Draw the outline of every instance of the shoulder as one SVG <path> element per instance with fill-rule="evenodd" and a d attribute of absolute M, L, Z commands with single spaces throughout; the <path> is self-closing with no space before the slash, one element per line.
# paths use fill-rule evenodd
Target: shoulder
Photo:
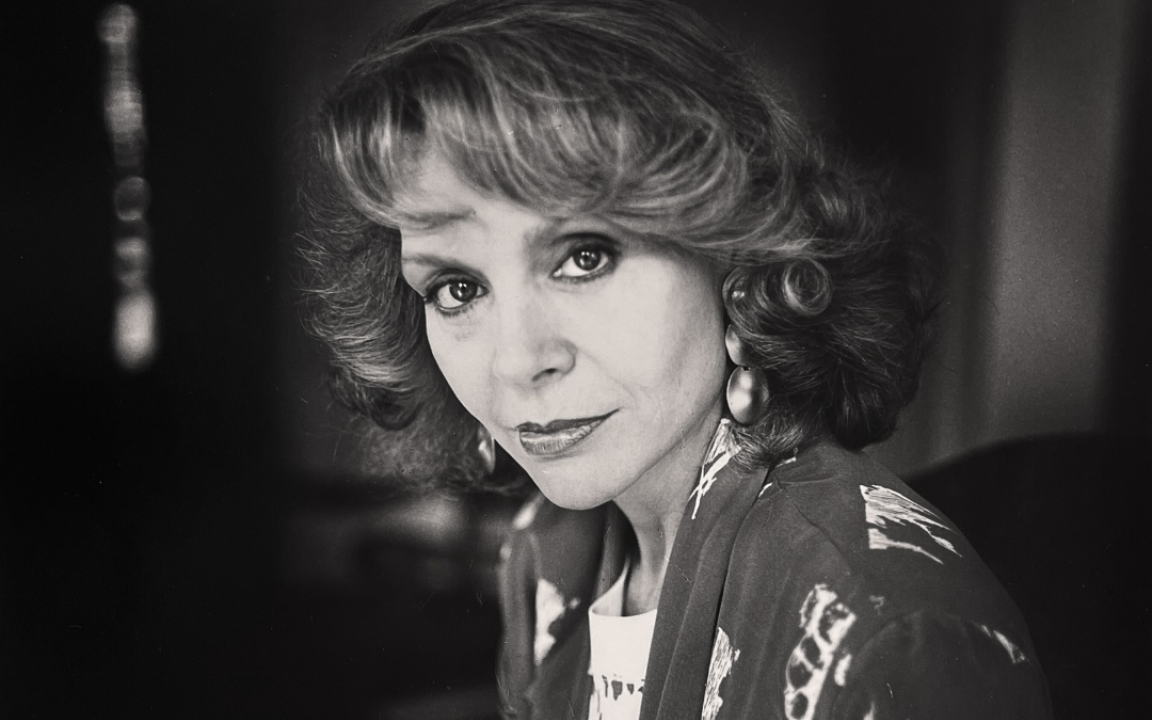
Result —
<path fill-rule="evenodd" d="M 868 595 L 881 608 L 880 620 L 924 609 L 959 615 L 1015 614 L 1014 604 L 957 527 L 949 519 L 888 470 L 863 453 L 847 451 L 833 444 L 813 447 L 794 462 L 777 468 L 742 524 L 741 537 L 745 549 L 776 554 L 775 563 L 815 566 L 816 574 L 847 593 Z"/>
<path fill-rule="evenodd" d="M 948 519 L 882 466 L 865 455 L 821 445 L 802 454 L 795 462 L 777 468 L 742 522 L 732 556 L 719 625 L 744 654 L 745 667 L 759 669 L 739 683 L 756 702 L 783 703 L 786 717 L 866 717 L 870 708 L 892 707 L 874 718 L 911 716 L 963 717 L 927 700 L 978 691 L 996 711 L 990 717 L 1012 717 L 1003 708 L 1028 709 L 1019 717 L 1045 717 L 1046 688 L 1024 624 L 1012 601 L 960 532 Z"/>
<path fill-rule="evenodd" d="M 839 657 L 834 689 L 824 709 L 828 718 L 852 718 L 871 717 L 877 720 L 913 717 L 960 718 L 1046 719 L 1052 716 L 1046 681 L 1034 657 L 1028 655 L 1001 631 L 968 618 L 925 609 L 890 619 L 858 643 L 850 645 Z M 796 677 L 804 667 L 802 658 L 790 657 L 789 677 Z"/>

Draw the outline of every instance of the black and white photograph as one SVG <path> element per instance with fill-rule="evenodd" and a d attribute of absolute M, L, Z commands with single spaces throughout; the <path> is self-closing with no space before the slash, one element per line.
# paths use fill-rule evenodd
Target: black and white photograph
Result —
<path fill-rule="evenodd" d="M 1139 0 L 145 0 L 67 0 L 0 7 L 3 158 L 0 383 L 0 719 L 314 720 L 1062 720 L 1152 717 L 1152 472 L 1152 5 Z"/>

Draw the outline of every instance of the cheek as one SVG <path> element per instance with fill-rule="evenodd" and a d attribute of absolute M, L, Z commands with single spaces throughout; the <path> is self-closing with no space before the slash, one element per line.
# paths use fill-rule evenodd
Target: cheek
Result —
<path fill-rule="evenodd" d="M 635 393 L 654 395 L 653 401 L 665 405 L 675 400 L 696 401 L 702 397 L 711 398 L 722 383 L 725 366 L 723 342 L 723 314 L 718 285 L 703 272 L 666 258 L 648 258 L 636 267 L 629 282 L 621 283 L 619 292 L 603 299 L 604 304 L 596 314 L 600 318 L 599 331 L 587 333 L 588 342 L 595 345 L 594 352 L 613 375 Z"/>
<path fill-rule="evenodd" d="M 433 356 L 441 373 L 461 404 L 474 416 L 483 421 L 483 415 L 478 414 L 485 406 L 490 389 L 484 380 L 490 376 L 483 361 L 485 356 L 481 351 L 474 328 L 446 326 L 427 316 L 426 321 L 428 342 Z"/>

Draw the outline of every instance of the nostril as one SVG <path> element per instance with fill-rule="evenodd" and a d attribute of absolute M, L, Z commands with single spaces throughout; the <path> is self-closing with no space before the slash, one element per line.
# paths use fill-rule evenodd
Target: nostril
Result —
<path fill-rule="evenodd" d="M 499 317 L 500 326 L 495 335 L 496 346 L 492 372 L 507 382 L 526 387 L 535 387 L 542 383 L 549 383 L 564 375 L 573 367 L 575 360 L 575 348 L 565 335 L 563 326 L 548 309 L 547 300 L 530 293 L 520 294 L 510 301 L 506 292 Z"/>
<path fill-rule="evenodd" d="M 522 343 L 518 347 L 504 346 L 497 351 L 493 369 L 494 373 L 509 382 L 516 384 L 533 386 L 553 382 L 562 377 L 574 366 L 574 355 L 565 343 L 550 338 L 534 342 L 530 344 Z"/>
<path fill-rule="evenodd" d="M 540 371 L 537 375 L 537 380 L 542 380 L 559 375 L 560 371 L 555 368 L 547 368 Z"/>

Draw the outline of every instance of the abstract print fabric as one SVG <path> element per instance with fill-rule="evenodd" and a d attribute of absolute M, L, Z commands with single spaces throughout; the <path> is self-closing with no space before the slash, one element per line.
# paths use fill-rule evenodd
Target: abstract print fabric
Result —
<path fill-rule="evenodd" d="M 740 470 L 720 453 L 710 453 L 697 490 L 687 502 L 662 589 L 648 660 L 640 710 L 641 720 L 842 720 L 925 718 L 1051 718 L 1047 687 L 1025 626 L 1014 604 L 956 527 L 897 478 L 867 456 L 824 443 L 807 449 L 767 475 Z M 588 606 L 619 578 L 628 530 L 622 515 L 610 504 L 592 511 L 566 511 L 537 496 L 526 506 L 506 544 L 501 579 L 505 633 L 497 676 L 505 718 L 587 719 L 592 695 Z M 555 593 L 540 605 L 540 591 Z"/>

